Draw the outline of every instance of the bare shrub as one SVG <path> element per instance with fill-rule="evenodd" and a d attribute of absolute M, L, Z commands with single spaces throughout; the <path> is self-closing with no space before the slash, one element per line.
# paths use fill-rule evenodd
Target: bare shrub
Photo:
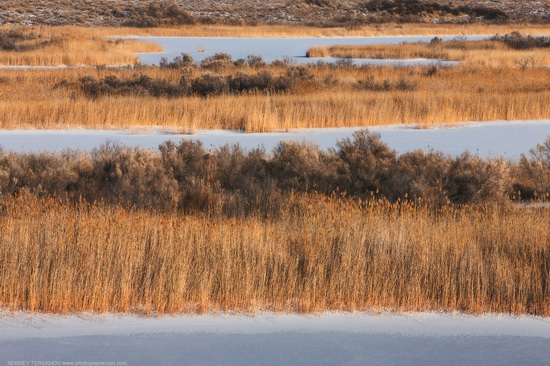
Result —
<path fill-rule="evenodd" d="M 232 93 L 237 94 L 249 92 L 285 92 L 293 88 L 294 82 L 291 78 L 284 76 L 275 77 L 266 70 L 254 75 L 239 73 L 235 76 L 204 74 L 193 80 L 187 73 L 183 73 L 180 79 L 176 84 L 163 79 L 155 79 L 146 75 L 141 75 L 130 78 L 118 78 L 114 76 L 109 76 L 98 80 L 90 76 L 80 78 L 77 85 L 87 97 L 95 99 L 104 96 L 131 95 L 173 98 L 194 94 L 200 96 L 212 96 Z M 68 82 L 63 81 L 54 86 L 57 88 L 70 86 Z M 173 67 L 168 64 L 162 67 Z"/>
<path fill-rule="evenodd" d="M 74 152 L 67 151 L 61 154 L 50 153 L 27 154 L 23 155 L 8 153 L 0 153 L 0 192 L 4 194 L 17 194 L 22 190 L 26 190 L 39 196 L 51 196 L 64 197 L 66 193 L 76 190 L 80 177 L 79 172 L 87 163 L 86 157 Z"/>
<path fill-rule="evenodd" d="M 404 78 L 400 78 L 396 80 L 384 79 L 380 81 L 376 80 L 372 77 L 370 77 L 365 80 L 360 80 L 355 84 L 356 88 L 360 90 L 379 91 L 392 91 L 396 90 L 403 91 L 411 91 L 417 89 L 417 84 Z"/>
<path fill-rule="evenodd" d="M 347 138 L 337 143 L 337 148 L 336 152 L 340 161 L 338 165 L 339 183 L 340 188 L 353 195 L 365 196 L 371 193 L 385 195 L 389 194 L 386 183 L 392 174 L 391 169 L 396 160 L 397 154 L 381 141 L 379 134 L 375 134 L 365 130 L 354 132 L 353 140 Z"/>
<path fill-rule="evenodd" d="M 462 204 L 465 203 L 478 203 L 484 201 L 502 201 L 505 197 L 507 185 L 509 181 L 509 172 L 507 164 L 501 160 L 484 160 L 467 152 L 454 159 L 451 163 L 443 184 L 449 198 L 454 203 Z"/>
<path fill-rule="evenodd" d="M 153 151 L 139 148 L 133 149 L 114 144 L 106 144 L 91 152 L 93 168 L 90 178 L 90 183 L 87 190 L 81 193 L 90 201 L 94 201 L 98 199 L 109 202 L 146 208 L 161 209 L 175 208 L 179 200 L 179 195 L 177 181 L 165 171 L 165 167 L 161 162 L 161 157 Z"/>
<path fill-rule="evenodd" d="M 399 156 L 380 140 L 379 136 L 363 130 L 355 133 L 353 137 L 338 142 L 335 150 L 324 151 L 314 144 L 299 142 L 280 142 L 269 156 L 262 148 L 246 151 L 237 145 L 225 146 L 213 151 L 206 151 L 200 142 L 183 140 L 179 143 L 167 142 L 159 146 L 160 153 L 151 150 L 129 148 L 109 143 L 95 150 L 90 154 L 71 151 L 60 153 L 19 154 L 0 151 L 0 195 L 9 196 L 26 192 L 39 196 L 67 197 L 71 200 L 100 201 L 134 207 L 163 210 L 178 208 L 185 212 L 211 212 L 233 216 L 245 216 L 255 212 L 275 217 L 277 208 L 284 204 L 284 195 L 300 192 L 315 192 L 329 195 L 335 192 L 364 199 L 385 197 L 391 202 L 402 200 L 424 201 L 441 208 L 448 203 L 465 204 L 488 202 L 502 202 L 515 193 L 519 199 L 550 198 L 550 139 L 539 145 L 517 164 L 501 159 L 485 159 L 465 153 L 455 159 L 439 153 L 410 152 Z"/>
<path fill-rule="evenodd" d="M 372 13 L 382 13 L 388 16 L 388 20 L 392 19 L 404 22 L 416 22 L 420 20 L 419 16 L 425 14 L 440 15 L 451 14 L 455 16 L 464 15 L 468 15 L 471 20 L 481 20 L 491 22 L 503 22 L 509 20 L 509 16 L 503 11 L 499 9 L 482 6 L 472 6 L 468 5 L 456 6 L 431 1 L 409 0 L 371 0 L 362 5 L 363 8 Z"/>
<path fill-rule="evenodd" d="M 515 177 L 516 181 L 514 185 L 513 195 L 519 193 L 522 197 L 530 199 L 535 198 L 540 198 L 550 194 L 550 136 L 543 142 L 532 149 L 528 155 L 522 154 Z"/>
<path fill-rule="evenodd" d="M 282 76 L 276 77 L 272 76 L 272 74 L 267 71 L 263 71 L 255 75 L 251 75 L 240 73 L 234 76 L 230 76 L 228 79 L 229 89 L 232 93 L 252 92 L 285 92 L 292 88 L 294 83 L 290 78 Z"/>
<path fill-rule="evenodd" d="M 406 198 L 415 201 L 420 199 L 429 201 L 440 207 L 447 202 L 447 196 L 443 186 L 443 179 L 447 174 L 451 160 L 450 157 L 434 152 L 426 153 L 419 150 L 413 152 L 405 153 L 398 158 L 394 174 L 391 175 L 388 185 L 389 195 L 394 198 Z"/>
<path fill-rule="evenodd" d="M 8 31 L 0 31 L 0 50 L 9 51 L 14 51 L 19 49 L 17 44 L 19 41 L 27 39 L 27 36 L 21 32 L 13 30 Z"/>
<path fill-rule="evenodd" d="M 186 53 L 182 53 L 181 55 L 175 57 L 172 61 L 168 61 L 165 57 L 161 58 L 159 65 L 162 68 L 176 69 L 183 68 L 187 68 L 195 66 L 195 64 L 193 58 L 190 54 Z"/>
<path fill-rule="evenodd" d="M 229 88 L 234 92 L 260 91 L 264 91 L 269 89 L 272 84 L 273 78 L 269 72 L 265 71 L 261 73 L 256 75 L 251 75 L 240 73 L 233 77 L 229 77 Z"/>
<path fill-rule="evenodd" d="M 229 54 L 225 53 L 217 53 L 213 55 L 208 57 L 201 61 L 200 66 L 205 69 L 217 70 L 231 66 L 232 66 L 232 58 Z"/>
<path fill-rule="evenodd" d="M 546 36 L 539 36 L 523 35 L 519 32 L 516 31 L 502 36 L 498 35 L 493 36 L 490 40 L 502 42 L 512 49 L 521 50 L 537 48 L 550 48 L 550 37 Z"/>
<path fill-rule="evenodd" d="M 157 27 L 161 25 L 171 25 L 194 24 L 196 21 L 194 17 L 186 11 L 182 10 L 176 3 L 165 1 L 152 1 L 147 4 L 140 5 L 136 7 L 127 7 L 127 13 L 121 13 L 120 16 L 128 18 L 122 22 L 122 26 L 137 27 Z"/>
<path fill-rule="evenodd" d="M 267 65 L 265 61 L 263 60 L 262 56 L 256 55 L 248 55 L 245 62 L 246 62 L 246 65 L 253 68 L 261 68 L 266 66 Z"/>
<path fill-rule="evenodd" d="M 211 155 L 205 151 L 202 145 L 199 141 L 191 141 L 183 140 L 178 144 L 168 141 L 161 145 L 159 148 L 161 155 L 161 161 L 164 168 L 177 183 L 180 194 L 179 207 L 186 212 L 192 212 L 214 210 L 219 211 L 220 199 L 217 195 L 216 191 L 217 183 L 212 181 L 214 176 L 215 168 L 214 161 Z"/>
<path fill-rule="evenodd" d="M 277 210 L 283 199 L 280 192 L 276 188 L 276 180 L 270 172 L 265 151 L 261 149 L 254 149 L 248 152 L 244 151 L 239 145 L 226 145 L 216 150 L 213 156 L 215 164 L 215 175 L 214 180 L 219 183 L 219 187 L 223 190 L 224 199 L 223 206 L 223 212 L 229 216 L 247 216 L 254 212 L 262 212 L 273 217 L 277 217 Z"/>
<path fill-rule="evenodd" d="M 333 0 L 304 0 L 304 3 L 308 5 L 311 5 L 319 7 L 333 7 L 334 5 L 332 1 Z"/>
<path fill-rule="evenodd" d="M 218 75 L 205 74 L 193 81 L 191 87 L 192 93 L 201 96 L 207 96 L 218 95 L 226 93 L 229 91 L 228 79 L 222 76 Z"/>
<path fill-rule="evenodd" d="M 337 162 L 334 154 L 328 153 L 319 149 L 318 145 L 312 143 L 289 141 L 282 141 L 273 149 L 273 156 L 270 162 L 272 173 L 275 176 L 279 186 L 284 190 L 307 191 L 330 192 L 335 189 L 337 178 L 336 166 Z"/>
<path fill-rule="evenodd" d="M 146 75 L 141 75 L 133 78 L 124 79 L 120 79 L 115 76 L 109 76 L 103 79 L 97 80 L 90 76 L 84 77 L 79 80 L 79 86 L 85 95 L 91 98 L 97 98 L 106 95 L 150 95 L 156 97 L 178 97 L 190 94 L 190 85 L 186 78 L 181 79 L 179 83 L 173 84 L 165 80 L 159 79 L 154 79 Z"/>

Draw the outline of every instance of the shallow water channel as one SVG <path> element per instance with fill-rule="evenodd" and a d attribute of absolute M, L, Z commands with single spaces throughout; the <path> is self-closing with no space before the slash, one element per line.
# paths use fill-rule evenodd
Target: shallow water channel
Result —
<path fill-rule="evenodd" d="M 216 53 L 229 53 L 234 60 L 241 58 L 245 59 L 249 55 L 259 55 L 267 62 L 278 60 L 286 60 L 297 63 L 336 62 L 337 58 L 309 58 L 305 57 L 307 50 L 313 46 L 395 44 L 421 42 L 428 42 L 435 36 L 385 36 L 383 37 L 329 37 L 255 38 L 217 37 L 116 37 L 142 40 L 156 43 L 163 47 L 164 52 L 139 54 L 142 63 L 151 65 L 159 63 L 162 57 L 171 60 L 182 53 L 189 53 L 197 63 Z M 430 65 L 436 63 L 446 66 L 453 66 L 459 63 L 454 61 L 419 59 L 407 60 L 352 59 L 355 64 L 390 65 L 410 66 L 415 65 Z M 482 40 L 490 37 L 482 35 L 459 37 L 465 40 Z M 439 36 L 445 41 L 454 39 L 458 36 Z"/>

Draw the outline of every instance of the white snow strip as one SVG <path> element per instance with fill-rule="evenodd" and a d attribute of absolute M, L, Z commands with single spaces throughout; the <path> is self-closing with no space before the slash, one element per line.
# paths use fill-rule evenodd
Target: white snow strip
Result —
<path fill-rule="evenodd" d="M 354 132 L 362 128 L 330 128 L 326 129 L 310 129 L 292 130 L 288 132 L 260 133 L 245 133 L 236 131 L 214 130 L 202 130 L 192 134 L 175 134 L 161 130 L 153 130 L 137 132 L 119 130 L 0 130 L 0 147 L 6 150 L 20 152 L 59 151 L 70 149 L 89 151 L 109 141 L 117 142 L 130 147 L 139 147 L 155 149 L 162 143 L 168 140 L 177 143 L 183 139 L 201 141 L 206 148 L 214 149 L 227 144 L 240 144 L 243 148 L 250 149 L 263 146 L 269 153 L 281 141 L 306 141 L 316 143 L 323 149 L 334 148 L 337 142 L 345 138 L 351 138 Z M 501 157 L 517 159 L 550 136 L 550 119 L 537 121 L 483 122 L 473 122 L 426 129 L 403 125 L 370 127 L 370 131 L 379 133 L 383 141 L 399 153 L 403 153 L 420 149 L 426 152 L 437 151 L 456 156 L 466 151 L 485 157 Z"/>
<path fill-rule="evenodd" d="M 307 315 L 263 313 L 253 317 L 238 315 L 171 316 L 157 318 L 143 318 L 129 315 L 83 316 L 59 316 L 19 313 L 15 315 L 4 315 L 0 321 L 0 365 L 16 365 L 16 361 L 28 365 L 50 364 L 55 365 L 67 362 L 83 365 L 101 364 L 138 365 L 387 365 L 547 365 L 550 358 L 550 320 L 546 318 L 505 316 L 499 315 L 470 316 L 458 314 L 422 313 L 388 314 L 353 313 L 329 313 L 321 315 Z"/>
<path fill-rule="evenodd" d="M 294 331 L 299 332 L 334 332 L 376 334 L 397 334 L 407 336 L 515 336 L 548 338 L 550 343 L 550 318 L 527 316 L 516 317 L 507 315 L 495 314 L 478 316 L 455 313 L 384 313 L 380 314 L 359 312 L 355 313 L 336 312 L 310 315 L 263 313 L 256 315 L 237 315 L 231 314 L 146 317 L 135 315 L 119 315 L 115 314 L 101 315 L 86 314 L 63 316 L 39 314 L 0 312 L 0 341 L 35 337 L 48 338 L 93 335 L 123 335 L 144 333 L 173 332 L 189 334 L 198 333 L 233 334 L 265 334 Z"/>
<path fill-rule="evenodd" d="M 122 37 L 116 36 L 111 38 L 134 39 L 157 43 L 163 48 L 164 52 L 158 53 L 145 53 L 139 54 L 142 64 L 158 64 L 161 58 L 166 57 L 169 61 L 183 53 L 189 53 L 197 62 L 216 53 L 228 53 L 235 60 L 240 58 L 245 59 L 249 55 L 259 55 L 268 63 L 278 59 L 285 59 L 300 63 L 314 63 L 318 61 L 333 62 L 337 60 L 329 58 L 315 59 L 309 59 L 305 57 L 307 50 L 312 47 L 317 46 L 348 45 L 366 45 L 395 44 L 417 42 L 429 42 L 434 36 L 398 36 L 364 37 L 284 37 L 276 38 L 268 37 L 264 38 L 258 37 Z M 399 66 L 428 65 L 436 63 L 448 66 L 456 65 L 458 63 L 436 60 L 375 60 L 353 59 L 356 64 L 370 64 L 377 65 L 386 64 Z M 480 40 L 490 38 L 485 35 L 475 35 L 473 36 L 438 36 L 443 40 L 447 41 L 459 37 L 466 40 Z"/>

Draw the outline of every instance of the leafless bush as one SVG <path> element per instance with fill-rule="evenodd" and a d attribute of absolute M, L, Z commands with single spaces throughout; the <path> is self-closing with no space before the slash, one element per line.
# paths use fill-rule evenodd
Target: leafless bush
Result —
<path fill-rule="evenodd" d="M 415 90 L 417 86 L 415 82 L 409 81 L 403 78 L 399 78 L 398 80 L 393 80 L 385 79 L 381 81 L 378 81 L 371 77 L 370 77 L 365 80 L 361 80 L 356 83 L 356 88 L 360 90 L 381 91 L 390 91 L 395 90 L 406 91 Z"/>
<path fill-rule="evenodd" d="M 107 144 L 91 152 L 92 170 L 85 192 L 80 192 L 90 201 L 98 200 L 146 208 L 161 209 L 166 209 L 175 207 L 179 201 L 180 194 L 177 182 L 165 169 L 165 165 L 161 164 L 161 156 L 153 151 L 142 149 L 132 149 L 115 144 Z"/>
<path fill-rule="evenodd" d="M 80 154 L 68 151 L 61 154 L 49 153 L 27 154 L 23 155 L 4 153 L 0 152 L 0 193 L 5 194 L 17 194 L 23 189 L 40 196 L 54 196 L 63 197 L 65 194 L 77 189 L 79 184 L 81 171 L 85 171 L 88 164 L 88 158 Z"/>
<path fill-rule="evenodd" d="M 450 200 L 455 203 L 476 203 L 484 201 L 500 201 L 504 200 L 509 182 L 509 168 L 505 162 L 500 160 L 484 160 L 468 153 L 464 153 L 452 161 L 443 184 L 444 188 Z"/>
<path fill-rule="evenodd" d="M 528 155 L 522 155 L 519 164 L 516 168 L 516 182 L 512 194 L 519 194 L 524 198 L 530 199 L 544 196 L 546 194 L 550 194 L 550 136 L 543 142 L 532 149 Z"/>
<path fill-rule="evenodd" d="M 520 50 L 538 48 L 550 48 L 550 37 L 544 36 L 539 36 L 523 35 L 519 32 L 512 32 L 503 36 L 497 35 L 493 36 L 490 40 L 501 42 L 505 44 L 509 47 L 513 49 Z"/>
<path fill-rule="evenodd" d="M 147 4 L 140 5 L 136 7 L 127 7 L 125 12 L 120 12 L 121 15 L 127 19 L 121 25 L 133 27 L 157 27 L 161 25 L 170 25 L 193 24 L 197 21 L 186 11 L 182 10 L 176 3 L 164 1 L 152 1 Z"/>
<path fill-rule="evenodd" d="M 193 67 L 196 66 L 194 62 L 193 58 L 190 54 L 184 53 L 183 52 L 180 56 L 176 56 L 172 61 L 168 61 L 165 57 L 161 58 L 159 65 L 162 68 L 169 68 L 173 69 Z"/>
<path fill-rule="evenodd" d="M 336 149 L 324 151 L 314 144 L 294 142 L 281 142 L 269 156 L 261 149 L 246 151 L 238 146 L 225 146 L 213 151 L 206 151 L 200 142 L 183 140 L 179 143 L 167 142 L 161 145 L 158 152 L 136 148 L 129 148 L 114 144 L 106 144 L 89 154 L 76 152 L 29 154 L 19 154 L 0 151 L 0 196 L 15 195 L 26 192 L 42 196 L 66 197 L 71 200 L 83 199 L 89 202 L 102 201 L 126 206 L 162 210 L 177 208 L 185 212 L 206 212 L 237 216 L 261 212 L 276 218 L 278 208 L 283 204 L 285 195 L 304 192 L 314 192 L 331 195 L 335 192 L 365 199 L 383 197 L 392 202 L 399 200 L 422 200 L 440 207 L 448 203 L 465 204 L 487 202 L 501 202 L 514 195 L 520 199 L 549 198 L 550 190 L 550 139 L 533 149 L 529 156 L 523 156 L 519 164 L 503 160 L 485 159 L 466 153 L 455 158 L 436 153 L 411 152 L 400 156 L 381 141 L 377 135 L 364 130 L 355 133 L 353 138 L 339 141 Z"/>
<path fill-rule="evenodd" d="M 261 68 L 266 66 L 267 65 L 265 61 L 263 60 L 262 56 L 256 55 L 248 55 L 245 62 L 247 66 L 254 68 Z"/>
<path fill-rule="evenodd" d="M 96 98 L 105 95 L 149 95 L 157 97 L 177 97 L 189 94 L 189 84 L 186 79 L 182 79 L 178 84 L 173 84 L 161 79 L 154 79 L 146 75 L 142 75 L 132 78 L 124 79 L 120 79 L 115 76 L 109 76 L 101 80 L 97 80 L 91 77 L 86 77 L 79 79 L 80 87 L 86 96 Z"/>
<path fill-rule="evenodd" d="M 241 73 L 231 76 L 204 74 L 195 79 L 183 74 L 178 83 L 172 83 L 163 79 L 154 79 L 146 75 L 141 75 L 124 79 L 111 76 L 98 80 L 90 76 L 79 79 L 78 86 L 88 98 L 98 98 L 105 95 L 146 95 L 170 98 L 193 95 L 204 96 L 212 96 L 231 93 L 235 94 L 251 92 L 287 92 L 293 87 L 294 82 L 291 78 L 284 76 L 274 77 L 269 71 L 263 71 L 253 75 Z M 55 87 L 68 86 L 68 82 L 60 82 Z"/>
<path fill-rule="evenodd" d="M 217 53 L 213 55 L 205 58 L 200 64 L 201 67 L 205 69 L 215 70 L 219 70 L 233 65 L 232 62 L 232 58 L 229 54 L 225 53 Z"/>
<path fill-rule="evenodd" d="M 347 138 L 337 143 L 337 154 L 340 160 L 338 167 L 339 181 L 339 187 L 343 190 L 353 195 L 366 196 L 371 193 L 386 195 L 386 182 L 392 174 L 391 169 L 396 160 L 397 154 L 381 141 L 379 135 L 363 130 L 354 133 L 353 140 Z"/>
<path fill-rule="evenodd" d="M 192 88 L 191 86 L 192 93 L 201 96 L 205 96 L 218 95 L 223 94 L 229 92 L 229 87 L 227 78 L 223 76 L 217 75 L 205 74 L 200 77 L 192 82 Z"/>
<path fill-rule="evenodd" d="M 334 154 L 321 151 L 317 145 L 312 143 L 288 141 L 279 143 L 275 148 L 273 152 L 273 156 L 270 162 L 272 173 L 276 179 L 279 186 L 285 190 L 306 191 L 331 192 L 336 188 L 337 174 L 336 170 L 337 164 L 337 160 Z"/>
<path fill-rule="evenodd" d="M 320 7 L 333 7 L 334 5 L 331 0 L 304 0 L 304 2 L 308 5 L 312 5 Z"/>
<path fill-rule="evenodd" d="M 41 39 L 36 35 L 32 33 L 26 33 L 16 30 L 0 30 L 0 50 L 5 51 L 14 51 L 19 52 L 32 50 L 43 47 L 58 41 L 58 39 L 56 38 Z"/>
<path fill-rule="evenodd" d="M 502 10 L 485 6 L 469 5 L 454 6 L 450 4 L 442 4 L 438 2 L 414 0 L 372 0 L 362 4 L 363 8 L 372 13 L 381 13 L 386 14 L 390 19 L 402 21 L 418 21 L 420 16 L 424 14 L 443 15 L 449 14 L 455 16 L 464 15 L 468 15 L 471 20 L 482 20 L 492 22 L 503 22 L 509 20 L 509 16 Z"/>
<path fill-rule="evenodd" d="M 440 206 L 446 203 L 447 199 L 447 195 L 443 187 L 443 179 L 447 174 L 451 162 L 451 158 L 440 153 L 433 152 L 429 153 L 425 153 L 421 151 L 415 151 L 401 155 L 398 159 L 394 175 L 390 175 L 390 181 L 388 185 L 389 195 L 394 199 L 404 197 L 411 200 L 423 199 Z"/>

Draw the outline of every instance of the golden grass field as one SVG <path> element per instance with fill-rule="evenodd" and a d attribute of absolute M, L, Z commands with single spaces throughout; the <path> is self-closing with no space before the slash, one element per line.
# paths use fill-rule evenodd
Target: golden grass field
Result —
<path fill-rule="evenodd" d="M 401 123 L 428 126 L 434 124 L 476 121 L 549 118 L 550 114 L 550 69 L 541 66 L 548 63 L 548 55 L 541 51 L 506 51 L 501 46 L 487 43 L 473 44 L 465 42 L 467 50 L 454 48 L 450 45 L 439 45 L 440 50 L 424 50 L 429 46 L 409 45 L 385 48 L 391 57 L 409 57 L 411 52 L 428 51 L 463 60 L 465 65 L 453 68 L 439 68 L 432 75 L 427 67 L 395 68 L 391 67 L 369 68 L 335 68 L 325 67 L 309 68 L 310 79 L 298 81 L 288 93 L 264 93 L 219 95 L 205 98 L 192 96 L 172 98 L 137 95 L 106 95 L 96 99 L 87 98 L 76 86 L 81 78 L 87 76 L 100 79 L 110 76 L 129 78 L 145 75 L 176 84 L 182 76 L 182 71 L 145 67 L 134 69 L 107 69 L 103 68 L 59 70 L 0 70 L 0 128 L 66 128 L 71 127 L 104 128 L 164 127 L 190 133 L 198 129 L 238 129 L 252 132 L 282 130 L 293 128 L 366 126 Z M 271 27 L 246 28 L 217 26 L 195 26 L 148 30 L 78 28 L 67 27 L 23 29 L 57 41 L 46 47 L 24 52 L 0 51 L 0 64 L 56 65 L 60 63 L 71 65 L 106 65 L 116 63 L 125 64 L 135 62 L 134 51 L 157 51 L 159 46 L 139 42 L 106 40 L 99 35 L 116 34 L 168 34 L 173 31 L 179 34 L 212 35 L 214 30 L 230 35 L 264 35 L 271 30 L 275 35 L 288 34 L 305 35 L 316 30 L 307 28 Z M 226 75 L 259 73 L 257 69 L 229 67 L 221 70 L 204 70 L 197 67 L 187 73 L 196 78 L 203 74 Z M 398 27 L 382 27 L 383 34 L 406 30 L 408 34 L 426 34 L 437 30 L 432 26 L 415 25 Z M 489 33 L 508 30 L 507 26 L 486 26 L 480 30 L 477 26 L 463 26 L 473 33 Z M 549 32 L 544 26 L 517 27 L 526 33 Z M 276 75 L 284 75 L 289 71 L 284 67 L 267 66 L 263 68 Z M 445 26 L 439 33 L 469 33 L 458 26 Z M 367 28 L 363 34 L 372 34 L 376 28 Z M 519 64 L 525 60 L 534 62 L 524 67 Z"/>
<path fill-rule="evenodd" d="M 466 24 L 447 24 L 443 25 L 419 23 L 411 24 L 396 24 L 386 23 L 355 27 L 351 28 L 339 27 L 322 28 L 294 25 L 261 25 L 253 26 L 215 25 L 199 25 L 165 26 L 157 28 L 97 27 L 85 29 L 84 33 L 99 36 L 108 36 L 112 35 L 127 36 L 131 35 L 148 36 L 237 37 L 316 37 L 359 36 L 392 36 L 415 35 L 451 35 L 506 34 L 514 31 L 518 31 L 524 34 L 542 35 L 550 33 L 550 25 L 544 24 L 482 24 L 478 23 Z M 53 30 L 62 29 L 68 29 L 72 33 L 74 28 L 68 27 L 54 27 Z"/>
<path fill-rule="evenodd" d="M 58 40 L 54 37 L 48 37 L 47 40 L 54 40 L 50 46 L 33 50 L 18 52 L 0 52 L 0 65 L 15 66 L 20 65 L 43 66 L 55 66 L 59 65 L 74 66 L 128 65 L 133 65 L 140 60 L 134 53 L 160 52 L 162 48 L 156 44 L 148 42 L 131 40 L 109 40 L 103 37 L 81 38 L 62 38 Z M 63 37 L 63 33 L 55 37 Z"/>
<path fill-rule="evenodd" d="M 75 85 L 81 77 L 89 76 L 99 79 L 114 75 L 124 79 L 144 75 L 176 83 L 181 76 L 180 71 L 147 68 L 135 70 L 88 69 L 72 70 L 46 70 L 26 71 L 0 70 L 0 128 L 8 129 L 29 128 L 63 128 L 74 127 L 97 128 L 129 128 L 137 126 L 162 127 L 191 132 L 197 129 L 238 129 L 251 132 L 310 127 L 334 127 L 367 126 L 402 123 L 425 125 L 470 121 L 540 119 L 550 117 L 550 70 L 542 68 L 472 68 L 465 70 L 461 68 L 439 68 L 435 76 L 427 76 L 428 69 L 419 67 L 401 68 L 338 69 L 324 67 L 311 70 L 312 79 L 298 82 L 290 92 L 283 94 L 253 94 L 171 98 L 134 95 L 108 95 L 95 99 L 87 98 Z M 275 74 L 285 75 L 286 69 L 269 68 Z M 256 74 L 257 70 L 238 70 L 245 73 Z M 392 87 L 388 90 L 377 90 L 386 84 Z M 398 90 L 400 83 L 411 90 Z M 229 69 L 225 73 L 236 74 L 237 70 Z M 197 77 L 203 72 L 199 69 L 193 72 Z"/>
<path fill-rule="evenodd" d="M 255 312 L 263 310 L 302 312 L 370 310 L 495 312 L 550 316 L 549 262 L 550 211 L 546 209 L 525 209 L 493 205 L 462 207 L 444 207 L 438 211 L 421 204 L 390 204 L 384 201 L 365 202 L 312 195 L 291 195 L 277 217 L 267 218 L 257 215 L 239 219 L 217 216 L 141 211 L 111 206 L 82 204 L 73 206 L 51 199 L 39 200 L 28 195 L 2 199 L 0 222 L 0 308 L 59 313 L 79 312 L 196 313 L 211 311 Z"/>
<path fill-rule="evenodd" d="M 346 197 L 345 193 L 330 195 L 289 192 L 271 217 L 261 210 L 234 218 L 212 207 L 199 211 L 140 209 L 111 203 L 59 200 L 46 192 L 41 199 L 21 189 L 12 194 L 0 191 L 0 308 L 50 313 L 123 312 L 154 314 L 224 311 L 253 313 L 259 311 L 307 312 L 369 310 L 490 312 L 550 316 L 550 211 L 544 206 L 529 208 L 506 202 L 434 206 L 423 201 L 390 203 L 373 195 L 368 201 Z M 0 65 L 87 65 L 96 67 L 52 70 L 0 70 L 0 129 L 126 128 L 161 127 L 191 133 L 199 129 L 237 129 L 251 132 L 310 127 L 351 127 L 401 123 L 425 126 L 471 121 L 531 119 L 550 119 L 550 71 L 547 53 L 524 54 L 498 48 L 480 49 L 485 43 L 468 45 L 466 50 L 440 49 L 438 54 L 465 61 L 462 66 L 449 68 L 340 67 L 322 66 L 300 69 L 295 66 L 238 67 L 229 65 L 213 70 L 197 67 L 175 69 L 141 66 L 110 69 L 104 65 L 135 63 L 134 52 L 157 51 L 158 46 L 140 42 L 110 41 L 100 37 L 108 35 L 219 36 L 282 36 L 500 34 L 518 30 L 525 34 L 550 34 L 550 27 L 541 25 L 377 25 L 353 29 L 323 29 L 281 26 L 238 27 L 201 25 L 151 29 L 46 27 L 19 28 L 53 42 L 31 51 L 0 51 Z M 177 97 L 104 94 L 91 98 L 81 87 L 82 78 L 102 80 L 111 76 L 130 81 L 142 76 L 176 85 L 184 77 L 195 79 L 204 74 L 228 76 L 266 72 L 278 77 L 305 71 L 306 77 L 298 78 L 288 91 Z M 377 49 L 386 57 L 410 57 L 428 46 L 407 45 L 398 50 L 390 46 Z M 40 172 L 41 158 L 29 157 L 29 175 L 48 176 L 52 171 Z M 136 160 L 152 180 L 147 158 Z M 524 67 L 516 61 L 532 57 L 538 61 Z M 533 162 L 544 173 L 542 159 Z M 321 50 L 328 55 L 347 50 Z M 2 179 L 11 175 L 0 169 Z M 181 198 L 200 201 L 200 196 Z M 118 167 L 107 160 L 105 167 Z"/>
<path fill-rule="evenodd" d="M 455 41 L 453 42 L 441 42 L 436 44 L 422 43 L 411 43 L 400 45 L 384 45 L 362 46 L 338 45 L 327 47 L 315 47 L 308 50 L 309 57 L 330 57 L 376 59 L 412 59 L 421 58 L 460 61 L 463 68 L 474 67 L 519 68 L 550 65 L 550 52 L 546 49 L 514 50 L 499 42 L 489 41 Z"/>

